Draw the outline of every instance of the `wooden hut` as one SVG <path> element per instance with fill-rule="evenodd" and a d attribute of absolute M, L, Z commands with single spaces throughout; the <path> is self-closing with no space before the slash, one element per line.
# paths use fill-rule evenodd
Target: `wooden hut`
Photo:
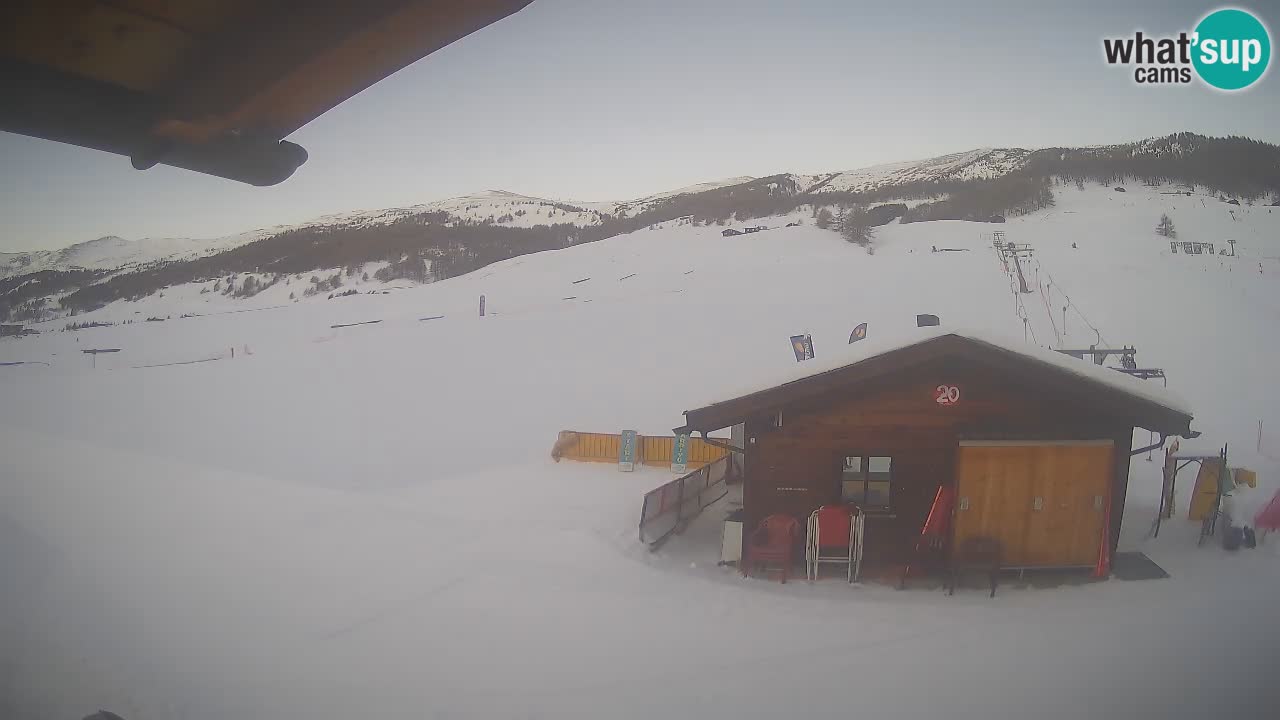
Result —
<path fill-rule="evenodd" d="M 849 356 L 797 364 L 779 381 L 685 412 L 686 424 L 676 432 L 707 432 L 745 423 L 744 519 L 748 530 L 769 514 L 785 513 L 803 521 L 810 512 L 824 504 L 856 504 L 866 515 L 866 559 L 891 564 L 907 563 L 941 486 L 955 489 L 946 539 L 952 548 L 967 537 L 991 537 L 1001 542 L 1004 568 L 1093 567 L 1114 549 L 1119 537 L 1131 456 L 1147 450 L 1131 447 L 1135 427 L 1150 430 L 1162 436 L 1190 436 L 1191 412 L 1163 389 L 1109 369 L 1029 345 L 1013 347 L 970 333 L 922 327 L 905 343 L 876 347 L 868 340 L 848 347 Z"/>

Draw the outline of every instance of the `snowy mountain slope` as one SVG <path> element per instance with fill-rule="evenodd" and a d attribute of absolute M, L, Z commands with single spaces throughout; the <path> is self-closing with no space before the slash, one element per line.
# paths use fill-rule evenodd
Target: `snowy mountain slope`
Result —
<path fill-rule="evenodd" d="M 632 216 L 650 209 L 661 202 L 679 196 L 707 192 L 746 183 L 756 179 L 750 176 L 739 176 L 716 181 L 705 182 L 655 194 L 633 200 L 608 204 L 607 213 L 613 215 L 627 214 Z"/>
<path fill-rule="evenodd" d="M 626 202 L 569 203 L 496 190 L 483 192 L 411 206 L 329 214 L 304 223 L 272 226 L 214 239 L 174 238 L 146 238 L 130 241 L 112 235 L 58 250 L 9 253 L 0 253 L 0 278 L 44 270 L 61 270 L 77 268 L 104 270 L 125 269 L 156 262 L 186 259 L 212 254 L 283 232 L 313 227 L 362 226 L 384 225 L 409 216 L 438 212 L 448 213 L 451 222 L 489 222 L 509 227 L 524 227 L 560 223 L 583 226 L 600 223 L 600 215 L 616 213 L 621 206 L 631 208 L 655 202 L 661 196 Z"/>
<path fill-rule="evenodd" d="M 6 714 L 72 718 L 104 706 L 138 717 L 422 716 L 620 717 L 847 714 L 851 705 L 872 716 L 1029 717 L 1206 717 L 1222 707 L 1224 691 L 1250 707 L 1274 697 L 1274 684 L 1248 669 L 1267 665 L 1279 639 L 1273 618 L 1280 571 L 1274 544 L 1228 557 L 1214 545 L 1196 549 L 1194 529 L 1180 520 L 1149 542 L 1159 465 L 1134 458 L 1123 548 L 1141 548 L 1174 574 L 1171 579 L 1040 591 L 1003 587 L 993 601 L 981 593 L 896 592 L 886 587 L 746 581 L 715 565 L 715 539 L 647 553 L 634 539 L 640 494 L 672 475 L 550 461 L 546 453 L 562 428 L 668 433 L 697 402 L 796 366 L 787 336 L 810 332 L 820 359 L 855 354 L 846 337 L 859 321 L 878 339 L 910 338 L 917 312 L 1022 343 L 1021 303 L 1037 344 L 1097 342 L 1087 318 L 1110 345 L 1136 344 L 1139 363 L 1163 366 L 1205 436 L 1183 448 L 1213 449 L 1229 441 L 1233 461 L 1260 470 L 1260 497 L 1276 488 L 1280 464 L 1254 452 L 1257 421 L 1280 428 L 1270 369 L 1280 350 L 1272 329 L 1280 313 L 1280 208 L 1237 206 L 1134 186 L 1126 193 L 1090 186 L 1057 188 L 1057 206 L 999 225 L 950 221 L 883 226 L 871 256 L 797 213 L 764 220 L 770 231 L 723 239 L 718 227 L 666 226 L 576 247 L 515 258 L 451 280 L 373 295 L 287 302 L 298 279 L 243 302 L 200 294 L 194 285 L 76 317 L 86 321 L 169 316 L 175 318 L 0 341 L 0 360 L 49 363 L 0 368 L 0 413 L 0 539 L 0 626 L 14 669 L 0 678 Z M 1028 272 L 1036 294 L 1017 296 L 990 245 L 994 229 L 1037 250 Z M 1186 241 L 1238 240 L 1236 258 L 1176 255 L 1152 230 L 1165 212 Z M 83 348 L 121 347 L 92 368 Z M 1230 588 L 1230 610 L 1203 621 Z M 1052 313 L 1070 298 L 1065 329 Z M 212 358 L 209 362 L 146 368 L 136 366 Z"/>
<path fill-rule="evenodd" d="M 171 238 L 147 238 L 136 240 L 126 240 L 117 236 L 106 236 L 58 250 L 0 254 L 0 278 L 31 272 L 77 268 L 106 270 L 127 267 L 161 259 L 187 257 L 203 254 L 222 244 L 217 241 Z"/>
<path fill-rule="evenodd" d="M 94 270 L 125 270 L 157 262 L 195 258 L 223 251 L 281 232 L 292 229 L 297 226 L 281 225 L 215 238 L 146 238 L 130 240 L 115 236 L 106 236 L 56 250 L 13 253 L 0 253 L 0 278 L 47 270 L 89 269 Z"/>
<path fill-rule="evenodd" d="M 528 227 L 561 223 L 583 226 L 598 224 L 604 215 L 636 215 L 676 196 L 708 192 L 748 182 L 756 179 L 744 176 L 697 184 L 626 201 L 561 201 L 493 190 L 410 206 L 338 213 L 297 224 L 272 226 L 214 239 L 176 238 L 146 238 L 130 241 L 112 235 L 58 250 L 0 254 L 0 278 L 31 272 L 79 268 L 103 270 L 124 269 L 161 261 L 185 259 L 211 254 L 282 232 L 313 227 L 383 225 L 405 217 L 427 213 L 447 213 L 451 222 L 493 223 L 510 227 Z M 991 178 L 1013 170 L 1026 151 L 983 149 L 923 160 L 814 176 L 789 175 L 779 176 L 794 179 L 798 190 L 815 192 L 862 191 L 890 185 L 925 180 Z"/>
<path fill-rule="evenodd" d="M 110 236 L 56 251 L 0 254 L 0 278 L 46 269 L 85 268 L 103 270 L 129 269 L 154 263 L 205 256 L 291 230 L 368 228 L 387 225 L 408 216 L 438 214 L 432 222 L 482 224 L 513 228 L 530 228 L 541 225 L 602 226 L 609 218 L 632 217 L 658 208 L 682 205 L 688 210 L 717 208 L 717 212 L 757 211 L 740 205 L 746 197 L 760 203 L 762 194 L 774 199 L 805 194 L 866 193 L 903 186 L 904 198 L 879 197 L 920 203 L 920 184 L 991 180 L 1021 170 L 1044 175 L 1101 179 L 1130 177 L 1177 178 L 1248 197 L 1263 197 L 1280 191 L 1274 169 L 1280 148 L 1244 138 L 1210 138 L 1186 132 L 1134 143 L 1082 148 L 1054 148 L 1035 151 L 1014 148 L 973 150 L 920 160 L 817 175 L 780 174 L 763 178 L 737 177 L 697 184 L 628 201 L 561 201 L 494 190 L 405 207 L 336 213 L 298 224 L 260 228 L 230 236 L 208 240 L 163 238 L 128 241 Z"/>
<path fill-rule="evenodd" d="M 989 179 L 1002 176 L 1019 168 L 1030 151 L 1021 149 L 998 149 L 984 148 L 917 161 L 887 164 L 826 175 L 794 176 L 803 192 L 819 193 L 826 192 L 864 192 L 888 186 L 926 181 Z"/>

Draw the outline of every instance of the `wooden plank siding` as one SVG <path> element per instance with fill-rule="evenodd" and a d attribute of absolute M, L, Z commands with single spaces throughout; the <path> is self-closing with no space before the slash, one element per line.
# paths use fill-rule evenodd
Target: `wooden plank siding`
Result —
<path fill-rule="evenodd" d="M 1118 538 L 1127 474 L 1132 424 L 1111 414 L 1112 408 L 1090 407 L 1061 387 L 1036 387 L 967 358 L 946 357 L 897 371 L 872 387 L 831 392 L 820 398 L 808 398 L 747 418 L 744 499 L 747 528 L 753 528 L 765 515 L 784 513 L 802 519 L 820 505 L 839 501 L 840 468 L 844 455 L 892 456 L 892 512 L 868 518 L 867 551 L 888 560 L 903 560 L 923 525 L 939 485 L 955 483 L 957 450 L 961 439 L 1114 440 L 1114 466 L 1109 458 L 1102 473 L 1102 492 L 1112 494 L 1111 537 L 1113 547 Z M 935 401 L 938 385 L 960 386 L 961 397 L 957 404 L 942 405 Z M 779 409 L 782 417 L 781 427 L 774 427 Z"/>
<path fill-rule="evenodd" d="M 583 462 L 617 463 L 619 458 L 621 434 L 562 431 L 557 441 L 560 458 Z M 638 461 L 645 465 L 656 466 L 669 466 L 675 436 L 640 436 Z M 689 439 L 687 468 L 694 471 L 727 455 L 729 451 L 698 438 Z"/>
<path fill-rule="evenodd" d="M 1041 567 L 1091 566 L 1096 563 L 1103 536 L 1103 525 L 1114 472 L 1112 440 L 1089 442 L 963 445 L 959 449 L 957 477 L 960 505 L 956 511 L 955 542 L 974 536 L 985 536 L 999 539 L 1005 549 L 1003 565 L 1018 568 Z"/>

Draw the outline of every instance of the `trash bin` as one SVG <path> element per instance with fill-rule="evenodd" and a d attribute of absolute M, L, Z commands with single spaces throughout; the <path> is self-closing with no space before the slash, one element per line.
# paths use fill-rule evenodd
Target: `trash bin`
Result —
<path fill-rule="evenodd" d="M 727 514 L 723 524 L 722 534 L 721 565 L 738 565 L 741 561 L 741 554 L 743 531 L 744 510 L 738 509 Z"/>

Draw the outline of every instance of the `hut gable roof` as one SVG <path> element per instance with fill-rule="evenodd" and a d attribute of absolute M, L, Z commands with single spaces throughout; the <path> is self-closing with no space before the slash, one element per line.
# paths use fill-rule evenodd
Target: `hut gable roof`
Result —
<path fill-rule="evenodd" d="M 685 412 L 686 424 L 680 432 L 701 432 L 719 429 L 740 422 L 752 415 L 775 410 L 793 402 L 820 396 L 835 390 L 847 390 L 921 364 L 947 356 L 962 357 L 1035 382 L 1070 391 L 1085 400 L 1097 401 L 1110 412 L 1132 419 L 1134 426 L 1172 435 L 1189 435 L 1192 416 L 1189 406 L 1174 393 L 1162 387 L 1092 363 L 1032 345 L 1007 343 L 979 332 L 936 328 L 922 328 L 903 342 L 863 340 L 825 358 L 809 360 L 735 391 L 723 392 L 701 406 Z"/>

